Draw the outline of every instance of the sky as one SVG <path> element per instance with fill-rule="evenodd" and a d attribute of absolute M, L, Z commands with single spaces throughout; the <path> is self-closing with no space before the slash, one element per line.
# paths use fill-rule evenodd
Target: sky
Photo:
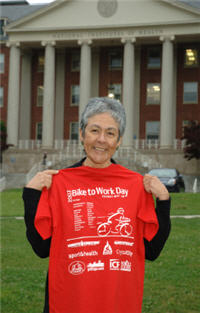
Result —
<path fill-rule="evenodd" d="M 53 2 L 55 0 L 26 0 L 31 4 L 36 4 L 49 3 Z"/>

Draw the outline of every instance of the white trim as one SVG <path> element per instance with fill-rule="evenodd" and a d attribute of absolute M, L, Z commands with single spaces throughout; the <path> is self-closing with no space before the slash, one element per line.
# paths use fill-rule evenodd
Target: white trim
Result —
<path fill-rule="evenodd" d="M 122 24 L 120 26 L 115 24 L 111 24 L 107 25 L 105 24 L 101 26 L 97 25 L 98 26 L 91 25 L 85 26 L 79 27 L 81 26 L 67 27 L 54 27 L 53 29 L 50 27 L 34 27 L 18 28 L 12 29 L 11 25 L 12 26 L 14 27 L 13 23 L 10 23 L 5 29 L 7 33 L 18 32 L 48 31 L 50 30 L 55 31 L 60 30 L 64 31 L 68 31 L 75 30 L 75 31 L 80 30 L 80 31 L 85 30 L 90 30 L 97 29 L 101 31 L 102 30 L 111 29 L 115 29 L 117 28 L 121 30 L 121 28 L 127 28 L 134 27 L 132 28 L 139 27 L 143 27 L 156 26 L 154 27 L 161 26 L 165 26 L 166 29 L 166 25 L 178 25 L 183 24 L 181 25 L 185 26 L 185 24 L 200 24 L 199 19 L 200 18 L 196 18 L 194 19 L 182 20 L 176 21 L 178 20 L 170 21 L 165 21 L 157 23 L 153 22 L 142 23 Z M 196 33 L 200 33 L 200 28 L 198 32 Z M 84 37 L 82 38 L 88 38 L 86 37 L 88 36 Z"/>

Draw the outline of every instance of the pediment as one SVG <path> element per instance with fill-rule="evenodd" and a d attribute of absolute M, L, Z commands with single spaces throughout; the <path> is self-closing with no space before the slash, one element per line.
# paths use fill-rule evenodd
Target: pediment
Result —
<path fill-rule="evenodd" d="M 189 6 L 182 4 L 175 0 L 172 1 L 168 0 L 57 0 L 51 4 L 28 16 L 11 24 L 7 27 L 7 31 L 21 31 L 25 32 L 30 31 L 51 30 L 90 29 L 110 27 L 114 28 L 135 26 L 158 25 L 165 25 L 185 23 L 199 20 L 200 10 L 189 8 Z"/>

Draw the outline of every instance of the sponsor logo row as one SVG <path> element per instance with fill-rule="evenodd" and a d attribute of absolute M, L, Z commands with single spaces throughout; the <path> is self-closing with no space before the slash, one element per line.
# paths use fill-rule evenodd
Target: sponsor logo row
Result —
<path fill-rule="evenodd" d="M 98 251 L 94 250 L 92 251 L 87 252 L 85 251 L 80 251 L 76 253 L 72 253 L 68 255 L 70 259 L 76 258 L 79 257 L 96 256 L 98 255 Z M 102 254 L 105 255 L 111 255 L 113 254 L 113 250 L 111 246 L 108 241 L 107 242 L 104 247 L 103 250 Z M 126 255 L 132 258 L 133 252 L 129 250 L 123 250 L 117 249 L 116 252 L 117 255 Z"/>
<path fill-rule="evenodd" d="M 100 244 L 100 241 L 99 240 L 93 241 L 85 241 L 81 240 L 81 241 L 74 243 L 68 244 L 68 248 L 84 247 L 87 246 L 96 246 Z M 114 241 L 114 244 L 117 245 L 130 246 L 131 248 L 134 244 L 134 242 L 124 241 Z"/>
<path fill-rule="evenodd" d="M 80 261 L 75 261 L 69 264 L 71 265 L 68 266 L 68 270 L 70 274 L 74 275 L 78 275 L 82 274 L 86 271 L 89 272 L 100 271 L 104 271 L 105 269 L 105 263 L 100 260 L 96 261 L 98 262 L 93 262 L 87 264 L 87 266 L 84 262 Z M 127 260 L 123 261 L 122 261 L 118 259 L 110 259 L 109 262 L 109 270 L 114 271 L 118 271 L 131 272 L 131 262 Z"/>
<path fill-rule="evenodd" d="M 73 259 L 79 257 L 85 257 L 92 256 L 90 257 L 97 256 L 99 254 L 98 251 L 94 250 L 92 251 L 87 252 L 85 251 L 81 251 L 76 253 L 70 254 L 68 255 L 69 259 Z M 126 250 L 121 250 L 117 249 L 116 252 L 117 255 L 125 255 L 131 257 L 132 257 L 133 253 L 132 251 Z M 103 253 L 103 255 L 112 255 L 113 253 L 113 251 L 111 250 L 104 250 Z"/>

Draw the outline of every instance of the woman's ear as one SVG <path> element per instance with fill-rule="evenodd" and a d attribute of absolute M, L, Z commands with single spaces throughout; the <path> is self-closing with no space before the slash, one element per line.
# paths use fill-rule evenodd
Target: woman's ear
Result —
<path fill-rule="evenodd" d="M 117 143 L 117 150 L 121 144 L 122 140 L 122 137 L 120 137 Z"/>
<path fill-rule="evenodd" d="M 79 137 L 82 144 L 83 144 L 84 138 L 83 139 L 83 134 L 81 129 L 79 129 Z"/>

